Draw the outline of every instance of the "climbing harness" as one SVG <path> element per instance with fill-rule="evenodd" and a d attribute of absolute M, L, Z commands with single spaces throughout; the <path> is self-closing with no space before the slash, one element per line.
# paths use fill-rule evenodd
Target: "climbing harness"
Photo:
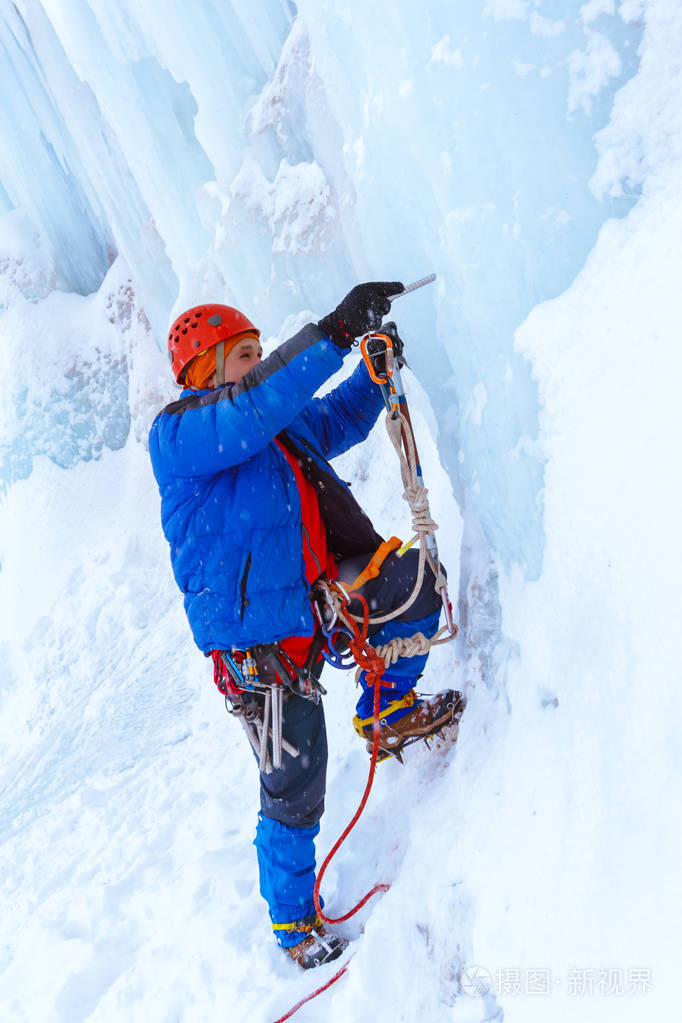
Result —
<path fill-rule="evenodd" d="M 214 651 L 214 682 L 225 698 L 226 709 L 239 720 L 259 761 L 259 770 L 266 775 L 282 768 L 282 750 L 295 758 L 299 756 L 299 750 L 282 737 L 284 689 L 316 703 L 326 691 L 314 674 L 313 667 L 319 653 L 319 642 L 314 642 L 304 668 L 297 666 L 277 644 L 260 644 L 245 650 L 236 649 Z"/>

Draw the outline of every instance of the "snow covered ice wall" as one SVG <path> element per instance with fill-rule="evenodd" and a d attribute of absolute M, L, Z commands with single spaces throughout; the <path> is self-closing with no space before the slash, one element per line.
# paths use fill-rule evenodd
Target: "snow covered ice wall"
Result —
<path fill-rule="evenodd" d="M 467 494 L 491 545 L 507 566 L 521 562 L 532 576 L 539 571 L 542 555 L 542 465 L 534 444 L 537 435 L 536 396 L 527 367 L 513 350 L 513 331 L 537 301 L 561 292 L 579 269 L 604 217 L 627 207 L 597 202 L 587 184 L 596 164 L 592 133 L 607 120 L 614 90 L 634 68 L 637 32 L 615 15 L 614 5 L 506 2 L 424 5 L 417 16 L 410 2 L 392 4 L 390 17 L 373 5 L 341 4 L 322 9 L 304 0 L 299 6 L 309 31 L 331 111 L 342 132 L 344 164 L 352 181 L 356 219 L 369 268 L 387 273 L 397 263 L 407 278 L 435 268 L 440 278 L 438 301 L 426 294 L 399 314 L 414 342 L 409 354 L 426 384 L 441 424 L 440 450 L 462 508 Z"/>
<path fill-rule="evenodd" d="M 414 278 L 434 269 L 440 285 L 395 309 L 410 343 L 411 358 L 439 416 L 440 450 L 462 510 L 468 504 L 506 568 L 517 562 L 535 577 L 542 562 L 542 459 L 537 450 L 537 396 L 526 364 L 513 349 L 513 331 L 537 301 L 560 293 L 580 267 L 605 216 L 626 210 L 628 199 L 596 199 L 588 185 L 596 163 L 592 134 L 606 122 L 615 90 L 634 69 L 639 28 L 604 0 L 584 4 L 495 0 L 415 5 L 399 0 L 387 14 L 380 6 L 361 3 L 175 3 L 134 5 L 106 0 L 26 0 L 4 8 L 0 21 L 3 93 L 0 181 L 6 205 L 19 207 L 50 247 L 58 286 L 84 294 L 97 288 L 112 260 L 121 255 L 161 348 L 171 308 L 219 294 L 249 310 L 271 335 L 301 307 L 322 314 L 357 278 Z M 73 447 L 66 421 L 64 444 Z"/>
<path fill-rule="evenodd" d="M 502 568 L 500 602 L 490 573 L 472 640 L 494 644 L 502 629 L 520 645 L 502 700 L 478 686 L 450 765 L 420 761 L 377 779 L 370 822 L 389 838 L 376 863 L 353 851 L 330 880 L 330 906 L 386 871 L 395 885 L 373 912 L 347 986 L 337 988 L 331 1019 L 380 1014 L 389 987 L 409 1017 L 478 1023 L 480 1004 L 458 995 L 461 962 L 523 967 L 604 964 L 675 970 L 679 850 L 669 799 L 679 776 L 676 627 L 665 618 L 677 605 L 680 558 L 673 421 L 679 268 L 680 18 L 675 0 L 551 4 L 508 0 L 413 5 L 397 0 L 388 13 L 366 3 L 145 3 L 18 0 L 1 6 L 0 325 L 5 387 L 0 426 L 8 488 L 0 508 L 0 835 L 0 1016 L 20 1020 L 213 1018 L 216 1005 L 237 1003 L 250 1021 L 302 994 L 269 943 L 250 850 L 256 794 L 250 751 L 226 721 L 191 641 L 170 572 L 143 440 L 152 414 L 172 393 L 163 346 L 168 319 L 184 303 L 221 294 L 253 313 L 272 340 L 302 317 L 323 314 L 358 278 L 439 273 L 439 283 L 395 305 L 413 365 L 439 417 L 440 453 L 465 516 L 464 579 L 481 583 L 491 559 Z M 329 686 L 330 794 L 325 837 L 335 838 L 364 779 L 364 763 L 348 739 L 349 692 Z M 507 1021 L 642 1019 L 642 1002 L 572 1000 L 557 993 L 551 1002 L 507 997 Z M 383 452 L 378 437 L 343 469 L 381 523 L 389 519 L 391 498 L 369 474 Z M 453 654 L 444 650 L 429 665 L 435 684 L 452 684 Z M 429 438 L 427 478 L 446 507 L 448 498 Z M 611 107 L 615 92 L 635 69 L 640 18 L 647 26 L 642 66 Z M 512 338 L 531 306 L 566 289 L 600 233 L 597 247 L 572 287 L 534 312 Z M 643 198 L 630 216 L 598 229 L 606 216 L 624 213 L 641 187 Z M 429 414 L 422 390 L 413 383 L 418 415 Z"/>

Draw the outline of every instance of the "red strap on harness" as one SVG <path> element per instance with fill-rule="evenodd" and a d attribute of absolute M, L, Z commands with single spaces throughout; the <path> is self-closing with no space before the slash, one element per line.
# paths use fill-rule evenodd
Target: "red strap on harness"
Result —
<path fill-rule="evenodd" d="M 230 697 L 237 697 L 243 690 L 237 688 L 223 663 L 221 650 L 213 650 L 210 653 L 214 666 L 214 672 L 213 679 L 214 683 L 223 696 Z"/>

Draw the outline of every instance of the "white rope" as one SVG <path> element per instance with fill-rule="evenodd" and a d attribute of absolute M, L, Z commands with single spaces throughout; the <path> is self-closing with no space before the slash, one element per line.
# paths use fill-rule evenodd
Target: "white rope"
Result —
<path fill-rule="evenodd" d="M 372 647 L 379 657 L 384 660 L 387 669 L 401 657 L 411 657 L 419 655 L 427 655 L 433 646 L 449 642 L 457 635 L 457 627 L 451 634 L 446 624 L 430 639 L 420 632 L 408 637 L 397 637 L 384 644 Z M 357 668 L 355 680 L 359 684 L 362 668 Z"/>
<path fill-rule="evenodd" d="M 417 632 L 411 637 L 397 637 L 383 645 L 378 645 L 374 648 L 379 657 L 383 659 L 387 668 L 401 657 L 410 657 L 428 654 L 431 647 L 431 642 L 423 633 Z"/>
<path fill-rule="evenodd" d="M 416 446 L 410 424 L 406 417 L 400 412 L 395 419 L 389 412 L 385 421 L 388 434 L 399 458 L 402 481 L 404 486 L 403 499 L 407 501 L 412 515 L 412 526 L 414 533 L 410 545 L 419 540 L 419 558 L 415 586 L 409 598 L 398 608 L 382 616 L 370 617 L 369 621 L 371 625 L 381 624 L 394 619 L 405 613 L 415 601 L 423 583 L 425 566 L 427 561 L 432 569 L 436 580 L 434 588 L 438 591 L 447 584 L 439 563 L 435 564 L 427 549 L 426 536 L 434 533 L 438 528 L 437 523 L 431 518 L 428 500 L 428 490 L 420 483 L 417 468 Z M 406 440 L 407 458 L 402 449 L 401 437 L 403 432 Z M 361 616 L 353 616 L 357 622 L 362 621 Z"/>
<path fill-rule="evenodd" d="M 404 486 L 403 499 L 407 501 L 410 508 L 414 533 L 409 545 L 419 541 L 419 557 L 416 581 L 413 591 L 403 605 L 385 615 L 369 618 L 369 624 L 376 625 L 392 620 L 404 614 L 414 602 L 422 586 L 426 561 L 430 565 L 435 577 L 434 589 L 439 592 L 448 584 L 439 562 L 435 562 L 427 550 L 426 537 L 435 533 L 439 525 L 431 518 L 427 490 L 421 483 L 417 471 L 417 456 L 413 433 L 408 419 L 400 412 L 394 419 L 390 412 L 386 418 L 387 431 L 399 458 L 402 481 Z M 449 642 L 458 634 L 456 625 L 451 633 L 446 624 L 430 639 L 420 632 L 408 637 L 397 637 L 384 644 L 373 648 L 384 661 L 387 668 L 401 657 L 409 657 L 427 654 L 433 646 Z M 352 625 L 343 609 L 345 591 L 335 588 L 335 584 L 322 583 L 339 619 L 352 630 Z M 407 457 L 403 451 L 401 441 L 403 433 L 406 441 Z M 363 622 L 363 617 L 347 613 L 357 622 Z M 362 670 L 358 668 L 356 675 L 356 682 Z"/>

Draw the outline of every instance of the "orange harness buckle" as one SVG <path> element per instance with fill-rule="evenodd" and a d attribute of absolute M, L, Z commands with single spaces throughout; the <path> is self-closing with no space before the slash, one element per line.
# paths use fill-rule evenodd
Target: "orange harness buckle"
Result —
<path fill-rule="evenodd" d="M 347 589 L 351 592 L 361 588 L 368 581 L 377 577 L 384 562 L 389 555 L 402 546 L 402 541 L 398 538 L 394 536 L 388 540 L 383 542 L 378 548 L 365 568 Z"/>

